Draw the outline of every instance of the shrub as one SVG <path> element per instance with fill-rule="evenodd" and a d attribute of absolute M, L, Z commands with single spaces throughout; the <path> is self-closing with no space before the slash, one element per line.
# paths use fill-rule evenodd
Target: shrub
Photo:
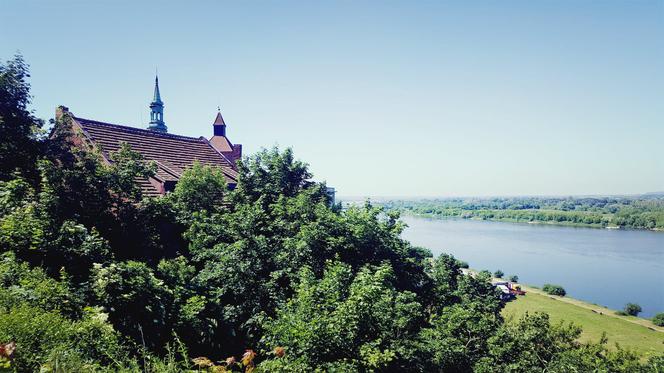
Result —
<path fill-rule="evenodd" d="M 551 295 L 563 296 L 567 295 L 565 290 L 562 286 L 558 285 L 550 284 L 545 284 L 542 289 L 545 292 Z"/>
<path fill-rule="evenodd" d="M 460 260 L 458 260 L 458 265 L 460 268 L 467 269 L 469 268 L 469 266 L 468 262 Z"/>
<path fill-rule="evenodd" d="M 509 277 L 509 281 L 514 282 L 518 282 L 519 278 L 517 275 L 512 275 Z"/>
<path fill-rule="evenodd" d="M 659 313 L 654 316 L 652 320 L 655 325 L 660 327 L 664 326 L 664 311 L 663 313 Z"/>
<path fill-rule="evenodd" d="M 642 310 L 641 306 L 637 304 L 633 303 L 627 303 L 624 308 L 624 313 L 631 316 L 637 316 Z"/>
<path fill-rule="evenodd" d="M 504 276 L 504 272 L 499 269 L 494 272 L 494 277 L 498 278 L 502 278 Z"/>
<path fill-rule="evenodd" d="M 62 359 L 64 355 L 75 355 L 76 360 L 101 362 L 107 365 L 124 359 L 125 355 L 120 337 L 105 320 L 103 315 L 91 310 L 83 319 L 76 321 L 65 318 L 56 311 L 48 311 L 28 305 L 22 305 L 0 313 L 0 340 L 15 342 L 17 346 L 12 364 L 18 371 L 38 371 L 40 365 Z"/>

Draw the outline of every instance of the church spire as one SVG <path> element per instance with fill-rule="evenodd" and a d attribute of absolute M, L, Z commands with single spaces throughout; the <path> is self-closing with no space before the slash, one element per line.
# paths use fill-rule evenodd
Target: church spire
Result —
<path fill-rule="evenodd" d="M 163 111 L 164 105 L 161 99 L 159 88 L 158 77 L 156 74 L 155 79 L 155 83 L 153 101 L 149 104 L 150 110 L 150 123 L 148 129 L 161 132 L 167 132 L 167 128 L 163 120 Z"/>
<path fill-rule="evenodd" d="M 162 103 L 160 95 L 159 87 L 158 82 L 158 76 L 155 76 L 155 84 L 153 101 L 156 102 Z"/>

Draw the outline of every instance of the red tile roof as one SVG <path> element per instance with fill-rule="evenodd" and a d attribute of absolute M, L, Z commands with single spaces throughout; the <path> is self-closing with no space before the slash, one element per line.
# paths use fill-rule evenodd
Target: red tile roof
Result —
<path fill-rule="evenodd" d="M 233 150 L 233 146 L 228 139 L 224 136 L 213 136 L 209 141 L 215 149 L 216 149 L 223 153 L 228 152 L 232 152 Z"/>
<path fill-rule="evenodd" d="M 74 117 L 74 121 L 93 145 L 101 150 L 106 159 L 110 159 L 110 153 L 118 150 L 122 142 L 128 143 L 132 149 L 140 153 L 147 160 L 155 161 L 158 167 L 155 177 L 157 183 L 146 180 L 138 181 L 145 195 L 163 194 L 163 183 L 167 181 L 177 181 L 185 169 L 193 165 L 196 160 L 202 164 L 221 167 L 229 186 L 237 183 L 237 173 L 232 163 L 219 151 L 214 148 L 207 139 L 203 137 L 197 138 L 158 132 Z M 161 184 L 162 188 L 157 187 Z"/>

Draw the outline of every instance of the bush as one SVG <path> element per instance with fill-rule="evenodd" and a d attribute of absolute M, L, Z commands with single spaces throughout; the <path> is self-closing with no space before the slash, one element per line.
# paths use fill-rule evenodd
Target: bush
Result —
<path fill-rule="evenodd" d="M 494 273 L 494 277 L 498 278 L 502 278 L 504 276 L 504 272 L 498 269 Z"/>
<path fill-rule="evenodd" d="M 550 284 L 545 284 L 542 289 L 545 292 L 551 295 L 563 296 L 567 295 L 565 290 L 562 286 L 558 285 Z"/>
<path fill-rule="evenodd" d="M 76 321 L 65 318 L 56 311 L 48 311 L 28 305 L 21 305 L 6 311 L 0 312 L 0 340 L 15 342 L 17 346 L 12 364 L 18 371 L 39 371 L 39 366 L 62 358 L 61 354 L 70 355 L 75 355 L 77 360 L 98 362 L 106 364 L 110 364 L 124 359 L 125 355 L 120 337 L 104 319 L 104 315 L 92 310 L 83 319 Z"/>
<path fill-rule="evenodd" d="M 460 260 L 458 260 L 458 265 L 460 268 L 467 269 L 469 268 L 469 266 L 468 262 Z"/>
<path fill-rule="evenodd" d="M 627 303 L 624 308 L 624 313 L 630 316 L 637 316 L 642 310 L 641 306 L 637 304 L 633 303 Z"/>
<path fill-rule="evenodd" d="M 518 282 L 519 278 L 517 275 L 512 275 L 509 277 L 509 281 L 512 282 Z"/>
<path fill-rule="evenodd" d="M 656 326 L 660 326 L 660 327 L 664 326 L 664 313 L 658 313 L 653 317 L 652 321 Z"/>

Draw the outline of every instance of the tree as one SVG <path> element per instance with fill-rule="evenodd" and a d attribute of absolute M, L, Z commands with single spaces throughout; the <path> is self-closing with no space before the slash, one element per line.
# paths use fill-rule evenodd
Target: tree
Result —
<path fill-rule="evenodd" d="M 551 295 L 561 296 L 565 296 L 566 295 L 566 291 L 565 290 L 562 286 L 558 285 L 550 284 L 544 284 L 542 290 L 547 293 Z"/>
<path fill-rule="evenodd" d="M 504 276 L 504 272 L 499 269 L 494 272 L 494 277 L 498 278 L 502 278 Z"/>
<path fill-rule="evenodd" d="M 342 369 L 396 371 L 408 366 L 410 358 L 415 358 L 412 346 L 407 343 L 409 337 L 414 336 L 422 322 L 421 306 L 416 299 L 416 295 L 410 292 L 400 292 L 393 287 L 394 273 L 387 264 L 376 268 L 366 267 L 359 271 L 355 277 L 350 266 L 338 262 L 329 264 L 322 279 L 318 280 L 310 269 L 304 268 L 301 273 L 300 283 L 294 296 L 287 304 L 277 310 L 276 317 L 265 321 L 264 351 L 270 351 L 282 346 L 286 352 L 285 360 L 277 366 L 285 372 L 297 366 L 319 367 L 325 370 Z M 274 362 L 264 363 L 272 369 L 276 368 Z"/>
<path fill-rule="evenodd" d="M 512 275 L 509 277 L 509 281 L 512 282 L 516 282 L 514 283 L 518 282 L 519 278 L 517 275 Z"/>
<path fill-rule="evenodd" d="M 633 303 L 627 303 L 624 308 L 623 311 L 626 315 L 635 316 L 637 316 L 642 310 L 641 306 L 637 304 Z"/>
<path fill-rule="evenodd" d="M 218 211 L 222 205 L 224 195 L 227 189 L 226 180 L 221 168 L 205 165 L 195 162 L 193 166 L 184 172 L 176 185 L 173 196 L 178 206 L 189 214 L 204 210 L 210 212 Z"/>
<path fill-rule="evenodd" d="M 236 196 L 245 201 L 256 201 L 260 200 L 264 203 L 269 204 L 275 202 L 279 196 L 294 197 L 302 190 L 311 187 L 314 183 L 310 180 L 312 176 L 306 163 L 296 160 L 293 155 L 292 149 L 288 148 L 282 152 L 276 147 L 270 150 L 263 149 L 255 154 L 238 162 L 239 179 L 237 188 L 239 192 Z"/>
<path fill-rule="evenodd" d="M 129 261 L 125 262 L 113 263 L 104 267 L 97 265 L 92 278 L 94 292 L 99 302 L 109 314 L 109 318 L 115 327 L 125 335 L 132 337 L 136 343 L 141 344 L 145 343 L 152 348 L 162 347 L 170 336 L 165 327 L 169 308 L 172 302 L 171 293 L 161 280 L 156 277 L 151 269 L 142 262 Z"/>
<path fill-rule="evenodd" d="M 652 320 L 655 325 L 660 327 L 664 326 L 664 313 L 659 313 L 655 315 Z"/>
<path fill-rule="evenodd" d="M 8 61 L 4 64 L 0 64 L 0 161 L 0 182 L 12 179 L 15 172 L 25 177 L 34 184 L 38 179 L 38 174 L 35 165 L 38 158 L 42 153 L 40 137 L 40 132 L 43 122 L 33 116 L 28 109 L 31 99 L 29 92 L 30 86 L 26 79 L 30 77 L 28 66 L 21 55 L 17 54 L 13 59 Z"/>

